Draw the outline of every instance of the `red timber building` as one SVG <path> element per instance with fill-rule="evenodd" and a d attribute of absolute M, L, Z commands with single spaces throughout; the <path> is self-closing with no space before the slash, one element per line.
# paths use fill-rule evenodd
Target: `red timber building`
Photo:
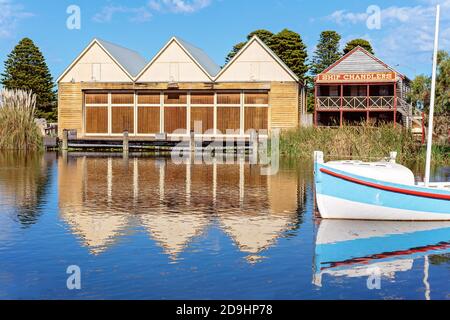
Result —
<path fill-rule="evenodd" d="M 375 125 L 385 122 L 394 122 L 394 125 L 400 124 L 410 128 L 415 120 L 412 106 L 406 102 L 406 95 L 409 90 L 409 79 L 386 64 L 363 48 L 358 46 L 330 66 L 317 76 L 314 81 L 315 87 L 315 126 L 341 126 L 345 124 L 355 125 L 367 122 Z"/>

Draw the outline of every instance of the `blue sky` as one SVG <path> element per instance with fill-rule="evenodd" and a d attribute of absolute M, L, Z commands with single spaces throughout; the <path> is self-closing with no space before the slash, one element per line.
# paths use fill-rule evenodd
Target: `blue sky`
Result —
<path fill-rule="evenodd" d="M 221 66 L 224 58 L 234 44 L 245 39 L 246 34 L 253 30 L 263 28 L 276 32 L 288 28 L 300 33 L 311 57 L 321 31 L 330 29 L 338 31 L 342 35 L 343 43 L 355 37 L 362 37 L 372 41 L 377 57 L 411 77 L 421 73 L 430 73 L 434 26 L 434 5 L 439 2 L 442 6 L 441 37 L 440 48 L 450 50 L 450 0 L 419 0 L 399 1 L 377 0 L 364 1 L 348 0 L 344 1 L 262 0 L 134 0 L 127 1 L 112 0 L 57 0 L 0 0 L 0 72 L 3 72 L 3 62 L 16 43 L 23 37 L 31 37 L 43 52 L 55 80 L 60 74 L 95 36 L 136 50 L 149 60 L 165 43 L 171 36 L 177 35 L 203 49 Z M 81 11 L 81 30 L 70 30 L 65 26 L 69 15 L 65 12 L 70 5 L 78 5 Z M 371 4 L 380 10 L 380 27 L 368 28 L 367 20 L 372 18 Z"/>

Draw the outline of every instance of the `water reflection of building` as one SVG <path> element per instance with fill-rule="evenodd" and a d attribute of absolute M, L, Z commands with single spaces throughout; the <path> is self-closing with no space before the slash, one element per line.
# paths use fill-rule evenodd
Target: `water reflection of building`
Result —
<path fill-rule="evenodd" d="M 394 279 L 397 273 L 411 270 L 415 261 L 421 258 L 425 259 L 426 265 L 428 255 L 441 254 L 450 252 L 450 223 L 436 222 L 395 222 L 373 221 L 354 221 L 324 220 L 320 222 L 316 239 L 313 283 L 318 286 L 322 285 L 324 275 L 335 277 L 367 277 L 374 275 Z"/>
<path fill-rule="evenodd" d="M 172 259 L 176 259 L 189 245 L 194 239 L 206 231 L 213 222 L 218 221 L 223 230 L 233 239 L 239 250 L 248 254 L 250 261 L 257 259 L 260 252 L 273 245 L 283 233 L 296 227 L 298 220 L 298 193 L 303 187 L 299 188 L 298 175 L 292 170 L 282 170 L 277 176 L 264 176 L 260 174 L 261 166 L 253 166 L 242 160 L 234 164 L 221 164 L 216 160 L 209 164 L 197 164 L 191 160 L 181 164 L 174 164 L 170 159 L 138 158 L 106 158 L 72 157 L 59 162 L 60 211 L 62 216 L 87 247 L 94 253 L 98 253 L 105 249 L 115 241 L 136 223 L 145 228 L 150 236 Z"/>
<path fill-rule="evenodd" d="M 129 214 L 123 210 L 128 207 L 131 200 L 126 198 L 129 190 L 122 189 L 129 178 L 127 164 L 122 163 L 121 159 L 111 159 L 69 158 L 68 162 L 59 160 L 59 204 L 61 217 L 66 221 L 76 235 L 80 237 L 84 245 L 94 254 L 98 254 L 106 250 L 111 244 L 115 242 L 128 223 Z M 115 190 L 113 190 L 114 180 L 119 191 L 113 196 Z M 124 209 L 117 205 L 118 201 L 123 201 Z M 114 166 L 115 174 L 113 179 L 112 170 Z"/>

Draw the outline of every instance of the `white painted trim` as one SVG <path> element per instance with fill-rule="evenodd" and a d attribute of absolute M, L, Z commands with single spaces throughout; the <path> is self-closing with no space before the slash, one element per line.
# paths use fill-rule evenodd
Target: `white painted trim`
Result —
<path fill-rule="evenodd" d="M 191 93 L 192 92 L 188 91 L 187 96 L 187 100 L 186 121 L 187 121 L 186 125 L 186 129 L 188 133 L 190 133 L 192 128 L 191 127 L 191 103 L 190 105 L 191 99 Z"/>
<path fill-rule="evenodd" d="M 137 95 L 137 91 L 135 89 L 134 94 L 134 127 L 133 136 L 137 136 L 138 130 L 138 116 L 139 116 L 138 112 L 137 99 L 138 99 Z"/>
<path fill-rule="evenodd" d="M 254 35 L 246 44 L 221 70 L 213 79 L 216 82 L 226 71 L 247 49 L 251 45 L 256 41 L 260 44 L 263 48 L 281 67 L 292 77 L 295 82 L 299 82 L 300 81 L 298 77 L 280 58 L 258 37 L 258 36 Z"/>
<path fill-rule="evenodd" d="M 110 91 L 108 93 L 108 135 L 111 135 L 112 131 L 112 107 L 111 109 L 112 95 Z"/>
<path fill-rule="evenodd" d="M 240 97 L 241 104 L 240 105 L 240 135 L 243 135 L 245 130 L 245 112 L 244 108 L 245 94 L 243 90 L 241 90 Z"/>
<path fill-rule="evenodd" d="M 217 133 L 217 123 L 218 125 L 217 118 L 217 91 L 214 91 L 214 103 L 213 108 L 214 106 L 213 121 L 213 130 L 215 136 Z"/>
<path fill-rule="evenodd" d="M 160 91 L 160 133 L 164 133 L 165 131 L 164 114 L 164 91 Z"/>

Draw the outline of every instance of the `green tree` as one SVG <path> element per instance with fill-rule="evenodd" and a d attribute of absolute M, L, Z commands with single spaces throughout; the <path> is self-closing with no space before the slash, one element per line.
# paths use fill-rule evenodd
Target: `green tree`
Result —
<path fill-rule="evenodd" d="M 448 113 L 450 112 L 450 57 L 449 53 L 441 49 L 438 53 L 438 61 L 436 85 L 435 113 L 438 115 Z M 410 88 L 412 89 L 408 95 L 408 101 L 416 107 L 425 111 L 428 111 L 430 102 L 431 82 L 431 76 L 420 75 L 411 81 Z"/>
<path fill-rule="evenodd" d="M 430 100 L 430 96 L 431 78 L 425 75 L 417 75 L 415 79 L 411 81 L 410 86 L 410 91 L 407 97 L 409 103 L 415 107 L 420 110 L 425 110 L 423 109 L 428 108 Z"/>
<path fill-rule="evenodd" d="M 370 42 L 364 39 L 358 38 L 359 39 L 354 39 L 348 42 L 345 47 L 344 50 L 344 54 L 346 54 L 355 48 L 355 47 L 360 46 L 365 49 L 372 54 L 374 54 L 374 52 Z"/>
<path fill-rule="evenodd" d="M 297 33 L 287 29 L 285 29 L 280 32 L 272 37 L 270 47 L 274 52 L 299 78 L 302 82 L 304 80 L 309 68 L 306 62 L 307 58 L 307 53 L 306 46 L 303 42 L 301 36 Z"/>
<path fill-rule="evenodd" d="M 37 116 L 46 118 L 47 120 L 56 121 L 56 94 L 54 90 L 54 84 L 43 54 L 30 38 L 24 38 L 18 43 L 9 55 L 4 64 L 4 72 L 1 76 L 1 82 L 4 87 L 8 89 L 15 89 L 30 90 L 37 95 Z"/>
<path fill-rule="evenodd" d="M 450 113 L 450 57 L 449 53 L 441 49 L 438 53 L 438 66 L 436 84 L 436 113 L 439 114 L 446 113 Z"/>
<path fill-rule="evenodd" d="M 338 60 L 341 56 L 339 49 L 339 44 L 341 37 L 336 31 L 328 30 L 321 33 L 319 42 L 314 53 L 311 63 L 311 72 L 313 76 L 319 74 L 328 67 Z"/>
<path fill-rule="evenodd" d="M 306 47 L 303 42 L 300 35 L 292 30 L 285 29 L 277 34 L 274 34 L 266 30 L 258 30 L 254 31 L 247 36 L 247 41 L 251 39 L 256 34 L 268 47 L 272 49 L 285 64 L 302 80 L 304 80 L 306 72 L 308 71 L 308 67 L 306 63 L 307 55 Z M 233 47 L 232 51 L 226 56 L 226 63 L 247 43 L 239 43 Z"/>

